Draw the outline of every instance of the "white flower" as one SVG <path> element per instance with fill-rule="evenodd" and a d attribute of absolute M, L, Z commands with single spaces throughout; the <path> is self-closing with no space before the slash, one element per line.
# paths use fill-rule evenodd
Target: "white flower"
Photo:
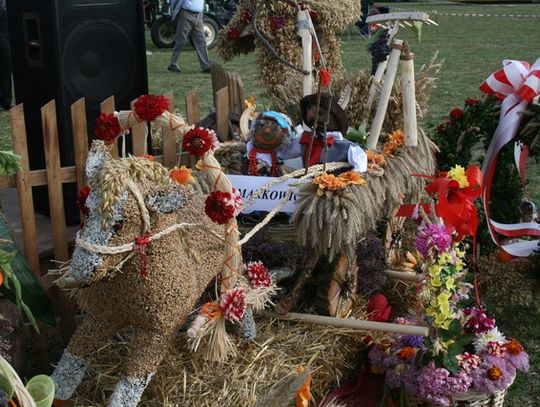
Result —
<path fill-rule="evenodd" d="M 499 331 L 497 327 L 496 327 L 484 333 L 477 334 L 473 342 L 475 349 L 477 354 L 483 351 L 487 351 L 489 341 L 490 342 L 496 342 L 502 344 L 506 342 L 505 336 Z"/>

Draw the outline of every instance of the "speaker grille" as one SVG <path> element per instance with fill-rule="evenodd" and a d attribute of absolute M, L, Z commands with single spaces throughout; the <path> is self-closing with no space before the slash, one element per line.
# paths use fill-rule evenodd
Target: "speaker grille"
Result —
<path fill-rule="evenodd" d="M 97 108 L 101 102 L 109 96 L 114 94 L 118 99 L 123 100 L 132 92 L 137 69 L 135 65 L 138 59 L 132 41 L 121 27 L 106 20 L 95 20 L 81 23 L 69 33 L 62 51 L 62 75 L 69 99 L 74 101 L 84 94 L 88 108 Z"/>

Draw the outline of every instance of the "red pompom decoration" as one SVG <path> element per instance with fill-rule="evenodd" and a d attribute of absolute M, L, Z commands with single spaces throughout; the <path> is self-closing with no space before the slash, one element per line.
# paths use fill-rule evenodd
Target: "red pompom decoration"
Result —
<path fill-rule="evenodd" d="M 251 262 L 246 265 L 246 270 L 250 283 L 253 288 L 266 287 L 270 287 L 271 283 L 271 278 L 267 268 L 260 260 L 256 262 Z"/>
<path fill-rule="evenodd" d="M 479 100 L 475 99 L 467 99 L 465 103 L 470 106 L 475 105 L 479 103 Z"/>
<path fill-rule="evenodd" d="M 89 210 L 86 205 L 86 201 L 91 191 L 91 188 L 87 185 L 83 187 L 78 191 L 77 196 L 76 202 L 78 207 L 80 211 L 83 215 L 87 215 L 89 211 Z"/>
<path fill-rule="evenodd" d="M 236 288 L 226 292 L 221 298 L 220 305 L 226 319 L 232 321 L 240 321 L 242 318 L 246 310 L 246 297 L 244 291 L 240 288 Z"/>
<path fill-rule="evenodd" d="M 189 153 L 198 157 L 203 156 L 207 152 L 214 149 L 218 146 L 218 141 L 215 132 L 211 130 L 202 128 L 195 128 L 190 130 L 184 135 L 182 143 L 182 148 Z"/>
<path fill-rule="evenodd" d="M 214 191 L 206 198 L 205 205 L 205 212 L 212 221 L 219 224 L 227 224 L 235 215 L 235 208 L 234 199 L 229 192 Z"/>
<path fill-rule="evenodd" d="M 252 19 L 252 14 L 251 12 L 246 10 L 241 13 L 240 20 L 245 23 L 247 24 L 251 23 Z"/>
<path fill-rule="evenodd" d="M 269 22 L 271 31 L 274 32 L 282 28 L 287 24 L 287 20 L 282 17 L 273 15 L 275 16 L 269 16 Z"/>
<path fill-rule="evenodd" d="M 455 120 L 460 120 L 463 114 L 463 110 L 459 108 L 455 108 L 450 111 L 450 116 Z"/>
<path fill-rule="evenodd" d="M 372 296 L 368 304 L 367 309 L 370 314 L 368 318 L 369 321 L 386 322 L 390 320 L 392 309 L 387 300 L 385 296 L 381 294 L 376 294 Z"/>
<path fill-rule="evenodd" d="M 108 144 L 112 143 L 121 132 L 122 130 L 117 117 L 116 118 L 114 114 L 100 113 L 96 120 L 96 128 L 94 133 L 97 138 L 104 141 L 107 145 Z"/>
<path fill-rule="evenodd" d="M 321 67 L 319 70 L 321 88 L 325 88 L 329 86 L 331 81 L 331 73 Z"/>
<path fill-rule="evenodd" d="M 141 96 L 135 101 L 134 106 L 135 113 L 140 120 L 149 121 L 153 121 L 165 111 L 169 109 L 170 105 L 168 99 L 159 95 L 155 95 L 149 94 Z"/>
<path fill-rule="evenodd" d="M 227 32 L 227 36 L 228 40 L 232 41 L 237 39 L 240 37 L 241 31 L 236 27 L 231 27 Z"/>

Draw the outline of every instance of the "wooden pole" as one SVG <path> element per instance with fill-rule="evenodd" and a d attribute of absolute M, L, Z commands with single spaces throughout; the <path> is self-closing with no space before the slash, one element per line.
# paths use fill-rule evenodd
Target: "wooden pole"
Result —
<path fill-rule="evenodd" d="M 365 110 L 364 115 L 361 125 L 367 132 L 372 107 L 376 96 L 377 90 L 382 82 L 384 75 L 388 62 L 388 58 L 381 62 L 380 62 L 374 75 L 372 79 Z M 393 23 L 389 31 L 389 35 L 387 45 L 390 45 L 399 28 L 399 21 Z"/>
<path fill-rule="evenodd" d="M 71 105 L 71 112 L 73 136 L 74 148 L 75 166 L 77 182 L 77 186 L 79 190 L 86 184 L 85 177 L 85 166 L 88 153 L 88 140 L 87 125 L 85 103 L 85 98 L 81 98 Z"/>
<path fill-rule="evenodd" d="M 389 57 L 388 66 L 381 93 L 376 113 L 371 127 L 367 145 L 367 149 L 372 150 L 376 149 L 378 141 L 382 128 L 387 109 L 395 79 L 399 63 L 402 45 L 402 40 L 395 40 L 392 44 L 392 50 Z"/>
<path fill-rule="evenodd" d="M 298 12 L 297 20 L 299 29 L 298 34 L 301 39 L 302 44 L 303 70 L 310 73 L 304 73 L 302 85 L 302 95 L 305 96 L 313 93 L 313 77 L 311 73 L 312 67 L 312 49 L 311 22 L 308 10 L 302 10 Z"/>
<path fill-rule="evenodd" d="M 403 271 L 387 270 L 386 269 L 386 274 L 387 272 L 388 276 L 394 279 L 410 282 L 418 283 L 424 279 L 424 275 L 410 272 Z"/>
<path fill-rule="evenodd" d="M 262 314 L 264 314 L 277 319 L 295 321 L 306 323 L 321 325 L 327 325 L 342 328 L 348 328 L 360 330 L 377 331 L 392 332 L 390 333 L 423 336 L 428 336 L 429 332 L 427 327 L 423 326 L 414 326 L 398 324 L 343 318 L 297 313 L 289 313 L 282 315 L 274 314 L 276 313 L 267 312 Z"/>
<path fill-rule="evenodd" d="M 417 129 L 416 102 L 415 91 L 414 54 L 410 53 L 408 44 L 405 40 L 403 50 L 400 60 L 400 68 L 403 110 L 403 120 L 404 124 L 403 128 L 405 141 L 404 142 L 406 146 L 417 146 L 418 142 Z"/>

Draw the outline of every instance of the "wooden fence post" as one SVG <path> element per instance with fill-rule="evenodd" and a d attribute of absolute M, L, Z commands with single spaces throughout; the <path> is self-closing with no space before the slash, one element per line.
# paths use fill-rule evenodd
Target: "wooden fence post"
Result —
<path fill-rule="evenodd" d="M 143 121 L 144 122 L 138 122 L 131 127 L 132 142 L 133 156 L 147 154 L 147 131 L 148 133 L 147 123 Z M 132 111 L 134 111 L 134 104 L 135 100 L 131 104 Z"/>
<path fill-rule="evenodd" d="M 15 176 L 20 212 L 23 240 L 24 256 L 36 278 L 41 281 L 41 274 L 39 256 L 36 235 L 36 229 L 29 163 L 23 105 L 19 104 L 14 107 L 10 110 L 10 122 L 12 133 L 13 152 L 22 157 L 21 165 L 21 169 Z M 34 334 L 36 358 L 40 370 L 46 370 L 49 364 L 48 355 L 48 327 L 44 324 L 39 322 L 38 325 L 40 332 Z"/>
<path fill-rule="evenodd" d="M 174 131 L 167 126 L 163 126 L 162 129 L 162 139 L 163 161 L 162 163 L 165 167 L 170 168 L 174 167 L 177 163 L 177 151 L 178 149 Z M 170 107 L 170 111 L 173 112 L 174 110 L 174 97 L 173 92 L 169 92 L 164 95 L 165 98 L 169 100 Z"/>
<path fill-rule="evenodd" d="M 85 175 L 85 165 L 88 154 L 88 142 L 87 123 L 85 109 L 85 99 L 83 97 L 71 105 L 71 112 L 73 135 L 74 149 L 75 167 L 77 182 L 77 186 L 79 190 L 86 184 Z"/>
<path fill-rule="evenodd" d="M 228 140 L 229 132 L 229 102 L 228 89 L 229 88 L 225 87 L 216 92 L 216 124 L 217 134 L 220 141 L 224 141 Z"/>
<path fill-rule="evenodd" d="M 186 119 L 187 123 L 191 124 L 196 125 L 200 122 L 201 118 L 200 111 L 200 103 L 199 96 L 196 91 L 191 91 L 185 95 L 186 111 Z M 194 167 L 198 160 L 196 156 L 189 154 L 189 166 Z"/>
<path fill-rule="evenodd" d="M 56 117 L 56 105 L 54 99 L 41 108 L 41 115 L 45 156 L 47 173 L 47 180 L 52 230 L 52 235 L 54 247 L 55 260 L 65 262 L 69 260 L 69 256 L 66 238 L 66 233 L 61 170 L 58 143 L 58 133 Z M 67 343 L 75 328 L 74 309 L 67 296 L 60 294 L 60 313 L 61 319 L 60 326 L 63 339 Z"/>

